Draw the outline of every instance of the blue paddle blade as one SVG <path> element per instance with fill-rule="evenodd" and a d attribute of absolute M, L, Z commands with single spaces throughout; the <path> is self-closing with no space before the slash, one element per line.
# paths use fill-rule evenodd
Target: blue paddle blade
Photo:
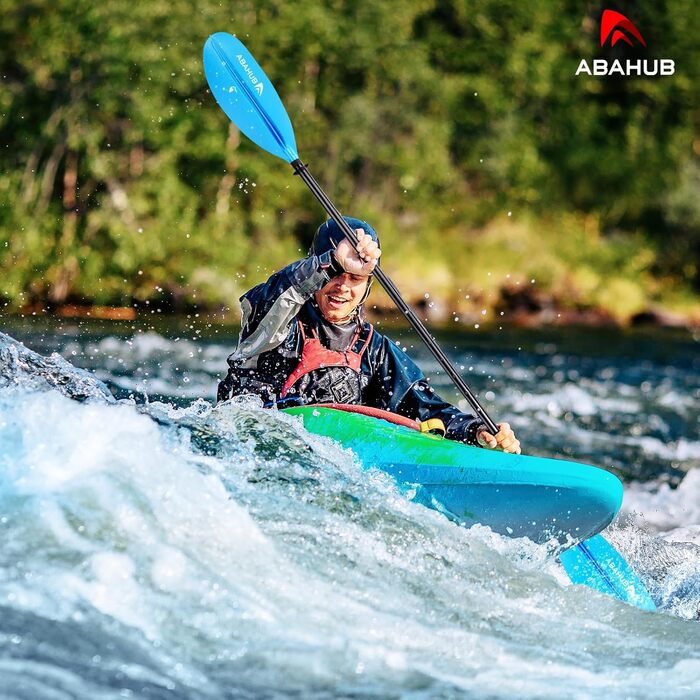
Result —
<path fill-rule="evenodd" d="M 655 611 L 656 606 L 642 582 L 623 557 L 602 535 L 598 534 L 559 555 L 560 560 L 572 583 L 586 585 L 600 592 L 617 598 L 642 610 Z"/>
<path fill-rule="evenodd" d="M 291 121 L 273 85 L 250 53 L 238 39 L 227 33 L 219 32 L 210 36 L 206 42 L 203 51 L 204 71 L 213 96 L 229 118 L 246 136 L 263 149 L 290 163 L 299 158 Z"/>

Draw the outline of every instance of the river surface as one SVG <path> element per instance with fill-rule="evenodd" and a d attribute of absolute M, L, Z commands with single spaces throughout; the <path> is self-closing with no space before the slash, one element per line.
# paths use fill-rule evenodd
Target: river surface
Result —
<path fill-rule="evenodd" d="M 235 341 L 234 330 L 194 317 L 177 324 L 101 324 L 40 319 L 3 319 L 1 330 L 42 355 L 61 353 L 45 362 L 0 335 L 0 698 L 161 698 L 700 698 L 700 338 L 684 332 L 618 332 L 594 330 L 444 332 L 439 341 L 497 420 L 510 420 L 527 453 L 571 458 L 609 468 L 626 482 L 622 514 L 606 533 L 648 586 L 660 610 L 651 614 L 571 584 L 545 546 L 501 537 L 478 525 L 468 530 L 408 499 L 391 479 L 330 440 L 311 435 L 293 418 L 241 400 L 214 407 L 215 386 Z M 405 345 L 446 398 L 458 401 L 435 363 L 407 331 L 391 327 L 388 335 Z"/>

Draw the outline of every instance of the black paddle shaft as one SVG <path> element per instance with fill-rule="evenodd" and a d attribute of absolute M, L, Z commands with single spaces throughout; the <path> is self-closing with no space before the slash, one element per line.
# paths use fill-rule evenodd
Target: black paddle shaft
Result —
<path fill-rule="evenodd" d="M 377 266 L 373 274 L 396 305 L 468 402 L 477 416 L 481 419 L 488 429 L 494 435 L 498 432 L 498 428 L 474 395 L 427 329 L 403 299 L 398 289 L 386 274 Z M 357 248 L 358 240 L 355 231 L 349 226 L 336 207 L 310 173 L 307 167 L 299 158 L 291 162 L 296 174 L 301 178 L 321 204 L 331 218 L 336 222 L 353 246 Z"/>

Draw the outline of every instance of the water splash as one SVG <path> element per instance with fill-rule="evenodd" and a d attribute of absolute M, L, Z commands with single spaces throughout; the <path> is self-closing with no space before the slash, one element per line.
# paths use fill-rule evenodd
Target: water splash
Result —
<path fill-rule="evenodd" d="M 203 399 L 179 408 L 163 402 L 110 401 L 94 379 L 61 364 L 69 380 L 54 387 L 41 378 L 51 367 L 12 373 L 0 393 L 0 523 L 3 545 L 0 551 L 0 688 L 7 697 L 54 697 L 57 688 L 74 698 L 133 696 L 187 698 L 358 695 L 369 697 L 408 696 L 420 698 L 474 696 L 571 697 L 653 696 L 690 697 L 700 689 L 700 631 L 696 625 L 666 614 L 651 615 L 577 587 L 568 586 L 545 548 L 526 541 L 505 539 L 480 526 L 467 530 L 408 500 L 385 473 L 365 470 L 352 453 L 327 440 L 306 433 L 296 418 L 262 409 L 256 401 L 237 401 L 214 407 Z M 691 618 L 693 572 L 663 573 L 687 560 L 670 540 L 664 549 L 631 525 L 617 531 L 615 544 L 636 563 L 646 559 L 657 563 L 643 570 L 670 612 Z M 90 380 L 77 394 L 95 399 L 77 403 L 59 388 Z"/>

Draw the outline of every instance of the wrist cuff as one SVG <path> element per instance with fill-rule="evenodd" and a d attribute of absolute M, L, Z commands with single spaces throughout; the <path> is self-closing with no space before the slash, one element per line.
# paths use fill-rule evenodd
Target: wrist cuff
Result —
<path fill-rule="evenodd" d="M 477 435 L 483 430 L 488 432 L 488 426 L 483 423 L 478 423 L 469 431 L 470 435 L 468 440 L 469 444 L 472 444 L 481 447 L 481 446 L 477 439 Z"/>
<path fill-rule="evenodd" d="M 478 446 L 476 437 L 479 431 L 483 430 L 487 430 L 487 426 L 478 418 L 469 414 L 457 414 L 449 423 L 447 427 L 446 438 Z"/>
<path fill-rule="evenodd" d="M 345 271 L 336 259 L 332 251 L 327 251 L 319 256 L 320 269 L 327 275 L 329 281 L 334 277 L 344 273 Z"/>

